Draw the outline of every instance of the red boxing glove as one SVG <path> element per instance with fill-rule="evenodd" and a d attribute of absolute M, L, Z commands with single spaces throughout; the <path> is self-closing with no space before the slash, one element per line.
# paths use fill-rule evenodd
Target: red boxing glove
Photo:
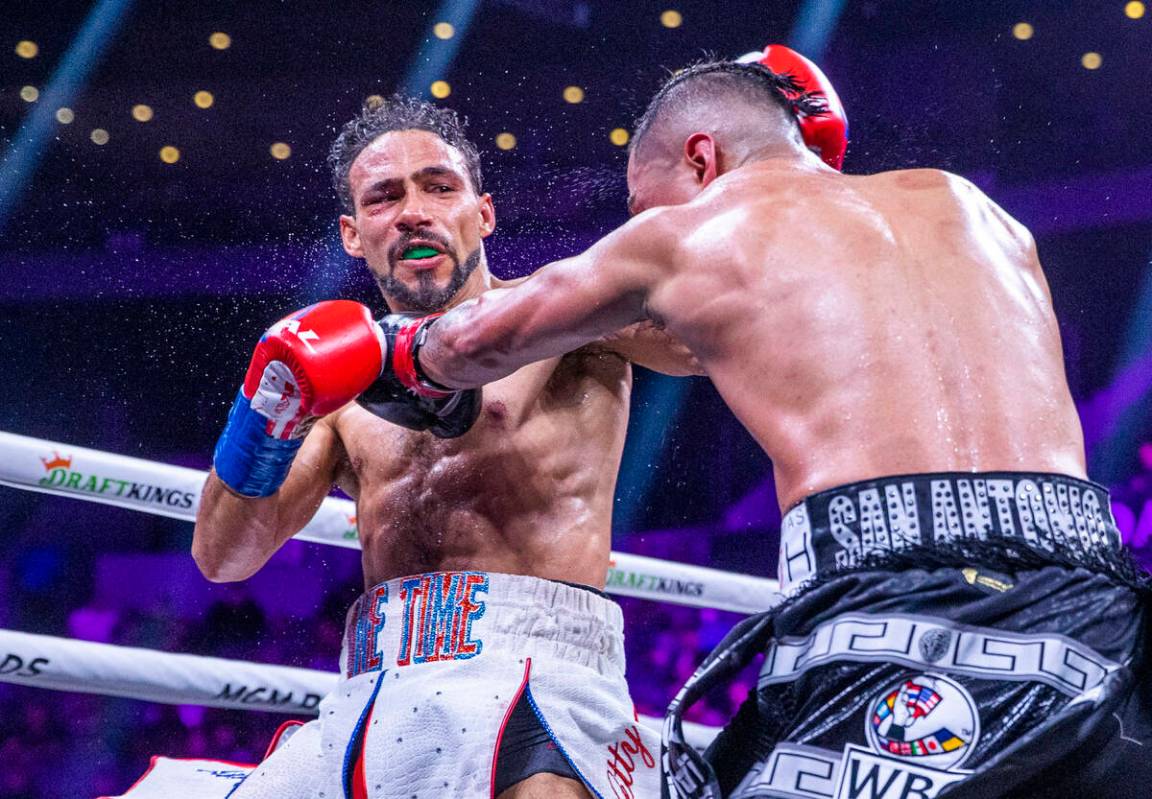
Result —
<path fill-rule="evenodd" d="M 214 453 L 215 474 L 235 493 L 250 497 L 268 497 L 277 491 L 287 476 L 294 457 L 302 442 L 308 421 L 339 409 L 371 385 L 381 371 L 383 338 L 367 307 L 351 301 L 339 300 L 314 304 L 276 323 L 261 337 Z"/>
<path fill-rule="evenodd" d="M 819 114 L 809 114 L 794 108 L 805 144 L 820 156 L 825 163 L 839 171 L 842 167 L 848 139 L 848 123 L 843 106 L 832 84 L 820 69 L 813 62 L 786 46 L 774 44 L 767 46 L 760 55 L 753 54 L 740 58 L 740 62 L 755 61 L 778 75 L 792 76 L 800 90 L 789 98 L 795 100 L 805 93 L 813 94 L 827 106 L 826 112 Z"/>
<path fill-rule="evenodd" d="M 379 376 L 382 366 L 382 338 L 368 308 L 352 300 L 332 300 L 314 304 L 274 324 L 264 335 L 256 347 L 241 392 L 250 402 L 252 410 L 267 418 L 266 434 L 279 439 L 288 439 L 303 420 L 331 413 L 351 401 Z"/>

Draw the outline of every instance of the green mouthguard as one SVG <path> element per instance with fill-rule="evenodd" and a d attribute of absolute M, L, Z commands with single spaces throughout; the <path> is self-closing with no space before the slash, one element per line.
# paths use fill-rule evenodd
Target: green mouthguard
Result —
<path fill-rule="evenodd" d="M 402 257 L 404 259 L 417 259 L 431 257 L 439 254 L 438 250 L 428 247 L 418 247 L 410 250 L 406 251 Z"/>

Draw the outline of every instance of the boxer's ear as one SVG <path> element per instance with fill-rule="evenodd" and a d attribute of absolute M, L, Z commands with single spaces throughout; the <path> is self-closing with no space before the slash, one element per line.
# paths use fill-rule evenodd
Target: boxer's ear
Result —
<path fill-rule="evenodd" d="M 718 175 L 718 156 L 716 143 L 711 135 L 701 132 L 697 132 L 688 137 L 684 144 L 684 157 L 692 169 L 697 181 L 702 188 L 710 184 Z"/>
<path fill-rule="evenodd" d="M 339 218 L 340 233 L 344 249 L 349 256 L 356 258 L 364 258 L 364 256 L 358 231 L 354 217 L 347 215 L 341 215 Z"/>
<path fill-rule="evenodd" d="M 494 230 L 496 222 L 495 217 L 494 203 L 490 194 L 486 193 L 480 196 L 480 205 L 479 209 L 480 217 L 480 233 L 482 238 L 487 238 Z"/>

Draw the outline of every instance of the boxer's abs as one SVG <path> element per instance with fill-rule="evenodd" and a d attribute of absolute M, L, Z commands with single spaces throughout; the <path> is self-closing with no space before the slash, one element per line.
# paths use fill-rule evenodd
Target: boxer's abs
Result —
<path fill-rule="evenodd" d="M 359 495 L 358 514 L 366 586 L 401 576 L 426 572 L 472 570 L 537 576 L 603 587 L 607 568 L 610 522 L 608 504 L 585 492 L 557 493 L 553 504 L 545 505 L 531 492 L 478 478 L 468 482 L 477 487 L 476 493 L 462 498 L 443 486 L 450 478 L 436 478 L 427 481 L 405 480 L 374 485 Z M 468 469 L 466 460 L 446 469 Z"/>
<path fill-rule="evenodd" d="M 391 426 L 358 409 L 341 419 L 338 428 L 348 458 L 338 482 L 355 496 L 366 586 L 404 575 L 446 570 L 475 570 L 535 576 L 603 587 L 610 551 L 611 506 L 626 426 L 630 372 L 622 360 L 611 366 L 617 383 L 577 370 L 580 361 L 561 365 L 570 372 L 546 383 L 542 393 L 532 393 L 520 372 L 485 389 L 485 409 L 473 430 L 460 439 L 443 440 Z"/>

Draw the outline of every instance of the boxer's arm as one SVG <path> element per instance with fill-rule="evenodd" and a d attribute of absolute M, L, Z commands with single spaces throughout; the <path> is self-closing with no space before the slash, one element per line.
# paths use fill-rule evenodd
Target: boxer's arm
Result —
<path fill-rule="evenodd" d="M 660 323 L 649 319 L 634 324 L 606 336 L 591 346 L 600 350 L 613 353 L 636 365 L 671 376 L 697 376 L 706 374 L 701 364 L 687 347 L 666 331 Z M 515 287 L 529 279 L 531 275 L 506 282 L 506 287 Z"/>
<path fill-rule="evenodd" d="M 639 215 L 582 254 L 545 266 L 516 288 L 492 290 L 449 311 L 431 327 L 418 355 L 422 371 L 438 384 L 453 388 L 471 388 L 500 379 L 529 363 L 566 354 L 647 318 L 647 303 L 651 293 L 674 267 L 675 247 L 683 230 L 676 230 L 667 210 L 659 209 Z"/>
<path fill-rule="evenodd" d="M 331 421 L 337 414 L 318 421 L 307 434 L 292 464 L 286 479 L 277 492 L 267 497 L 247 497 L 234 493 L 212 471 L 205 485 L 197 516 L 191 554 L 204 576 L 214 582 L 228 582 L 246 579 L 260 569 L 283 544 L 308 523 L 335 482 L 343 453 L 342 445 Z"/>
<path fill-rule="evenodd" d="M 665 330 L 658 322 L 645 320 L 618 331 L 602 339 L 598 344 L 601 348 L 615 353 L 637 365 L 671 376 L 693 376 L 706 374 L 702 366 L 689 349 Z"/>

